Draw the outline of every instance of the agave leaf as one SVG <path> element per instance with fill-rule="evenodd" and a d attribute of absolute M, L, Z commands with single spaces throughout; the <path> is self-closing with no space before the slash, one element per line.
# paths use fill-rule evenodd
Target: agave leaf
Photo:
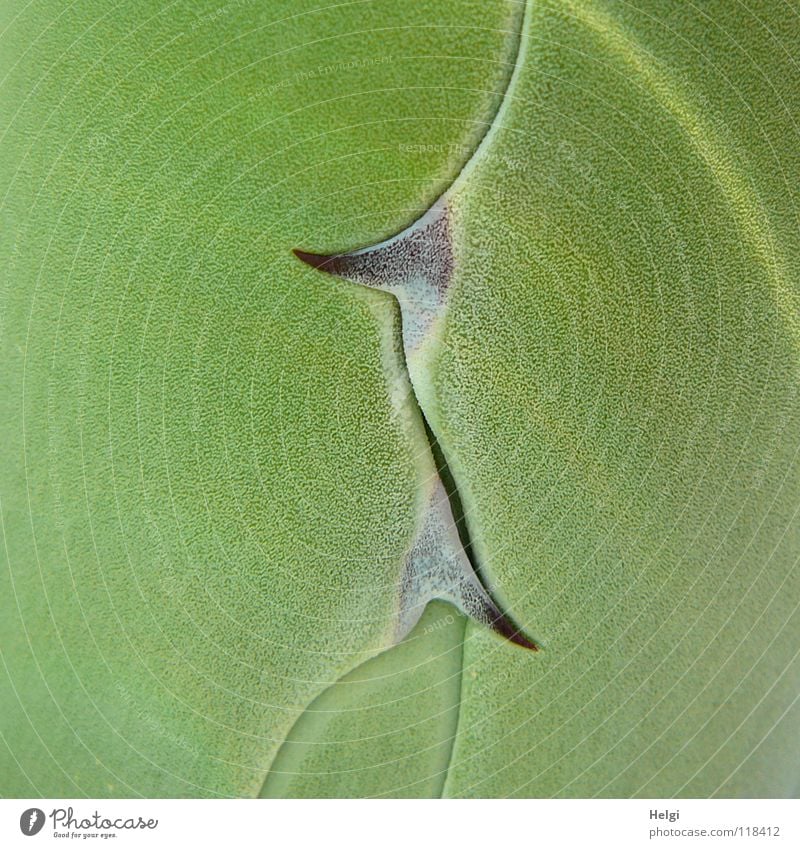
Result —
<path fill-rule="evenodd" d="M 494 111 L 505 73 L 513 4 L 460 3 L 436 12 L 418 4 L 358 3 L 328 7 L 296 0 L 263 4 L 125 3 L 110 12 L 81 6 L 5 4 L 10 19 L 0 47 L 0 174 L 3 202 L 1 317 L 0 575 L 0 795 L 257 795 L 272 760 L 303 709 L 344 674 L 396 641 L 405 555 L 426 502 L 418 484 L 435 473 L 421 421 L 402 403 L 408 380 L 397 362 L 398 323 L 388 303 L 314 282 L 288 251 L 313 234 L 332 243 L 373 240 L 432 200 L 453 176 Z M 418 708 L 424 713 L 439 696 L 422 691 Z M 460 633 L 451 629 L 444 636 L 460 651 Z"/>
<path fill-rule="evenodd" d="M 468 623 L 458 735 L 444 793 L 454 795 L 789 795 L 796 792 L 799 739 L 796 704 L 800 677 L 800 547 L 798 447 L 800 443 L 800 300 L 797 189 L 798 32 L 792 11 L 761 2 L 744 9 L 724 4 L 566 2 L 529 3 L 516 68 L 496 120 L 466 168 L 424 216 L 396 238 L 331 260 L 327 270 L 396 293 L 403 315 L 410 380 L 456 480 L 478 558 L 491 584 L 523 628 L 535 628 L 549 649 L 540 657 L 505 652 L 480 629 Z M 403 257 L 398 241 L 431 266 L 396 286 L 388 249 Z M 430 224 L 447 216 L 447 243 Z"/>
<path fill-rule="evenodd" d="M 3 794 L 256 794 L 271 763 L 264 794 L 633 795 L 789 795 L 797 792 L 798 586 L 798 299 L 796 19 L 776 4 L 564 2 L 528 3 L 513 79 L 504 67 L 520 6 L 466 3 L 438 5 L 434 27 L 426 4 L 373 4 L 368 27 L 362 5 L 322 10 L 292 5 L 134 9 L 97 19 L 90 10 L 45 28 L 40 9 L 17 15 L 2 62 L 4 265 L 9 271 L 2 299 L 2 536 L 6 561 L 0 622 Z M 461 660 L 462 619 L 437 606 L 401 646 L 368 660 L 403 634 L 399 581 L 428 502 L 422 483 L 436 475 L 422 421 L 409 403 L 391 299 L 315 277 L 287 254 L 297 244 L 327 254 L 385 240 L 445 197 L 452 257 L 445 299 L 420 309 L 416 344 L 406 344 L 410 380 L 455 480 L 483 579 L 516 623 L 544 640 L 547 650 L 534 657 L 467 623 Z M 435 60 L 455 48 L 490 61 Z M 431 161 L 409 159 L 409 140 L 422 144 Z M 476 150 L 456 179 L 464 158 L 452 142 Z"/>
<path fill-rule="evenodd" d="M 532 3 L 519 74 L 496 134 L 453 197 L 456 268 L 447 322 L 429 372 L 440 402 L 441 438 L 463 483 L 462 498 L 491 580 L 523 627 L 534 622 L 548 649 L 535 665 L 513 656 L 493 675 L 498 650 L 478 633 L 467 641 L 465 663 L 477 673 L 465 676 L 460 729 L 446 791 L 451 794 L 704 796 L 708 795 L 783 796 L 798 790 L 800 649 L 800 466 L 800 298 L 796 113 L 800 102 L 796 57 L 800 39 L 793 13 L 765 2 L 734 10 L 729 4 L 595 3 Z"/>
<path fill-rule="evenodd" d="M 464 619 L 449 605 L 434 601 L 426 610 L 417 629 L 402 644 L 366 662 L 328 688 L 301 715 L 273 763 L 261 794 L 265 797 L 437 797 L 443 793 L 459 717 Z"/>

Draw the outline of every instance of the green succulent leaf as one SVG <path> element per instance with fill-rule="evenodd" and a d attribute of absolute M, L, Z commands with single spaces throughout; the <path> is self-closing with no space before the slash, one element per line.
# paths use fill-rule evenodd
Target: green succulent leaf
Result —
<path fill-rule="evenodd" d="M 398 318 L 386 303 L 314 282 L 289 251 L 311 236 L 333 242 L 368 241 L 431 201 L 458 169 L 494 111 L 507 76 L 506 43 L 517 37 L 513 5 L 458 4 L 433 18 L 425 6 L 378 2 L 329 5 L 290 3 L 132 3 L 108 11 L 97 4 L 16 6 L 1 37 L 3 238 L 0 500 L 3 569 L 1 578 L 0 793 L 26 796 L 257 795 L 278 749 L 307 705 L 344 675 L 395 642 L 402 569 L 423 500 L 417 483 L 432 466 L 422 423 L 404 404 L 408 378 L 397 358 Z"/>
<path fill-rule="evenodd" d="M 4 562 L 0 627 L 0 792 L 5 795 L 466 796 L 786 796 L 798 794 L 800 651 L 800 231 L 797 212 L 800 27 L 792 8 L 771 3 L 571 2 L 393 4 L 374 1 L 319 8 L 310 3 L 128 5 L 110 15 L 94 6 L 13 8 L 0 42 L 3 221 L 0 526 Z M 535 635 L 544 651 L 522 651 L 490 631 Z M 345 279 L 337 280 L 297 263 L 290 250 Z"/>

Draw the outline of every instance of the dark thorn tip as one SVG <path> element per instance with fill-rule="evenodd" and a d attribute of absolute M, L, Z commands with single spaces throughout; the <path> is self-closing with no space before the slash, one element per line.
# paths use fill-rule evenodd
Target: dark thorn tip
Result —
<path fill-rule="evenodd" d="M 535 642 L 527 638 L 522 632 L 515 627 L 501 613 L 492 623 L 493 630 L 513 643 L 531 651 L 536 652 L 540 651 L 540 646 Z"/>
<path fill-rule="evenodd" d="M 332 272 L 339 255 L 335 254 L 331 255 L 317 254 L 304 251 L 297 249 L 293 249 L 292 252 L 298 259 L 312 267 L 324 271 Z"/>

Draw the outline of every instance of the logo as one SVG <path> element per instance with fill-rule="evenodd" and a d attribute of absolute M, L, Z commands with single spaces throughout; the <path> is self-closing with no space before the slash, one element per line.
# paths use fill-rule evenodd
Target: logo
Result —
<path fill-rule="evenodd" d="M 50 818 L 54 837 L 96 837 L 109 838 L 116 835 L 115 833 L 104 833 L 104 831 L 137 830 L 155 830 L 159 823 L 158 819 L 137 817 L 127 817 L 107 818 L 96 810 L 89 816 L 78 819 L 72 806 L 65 808 L 55 808 L 46 816 L 43 810 L 34 807 L 24 811 L 20 817 L 20 831 L 27 836 L 37 835 L 42 829 L 48 817 Z M 89 831 L 81 834 L 80 831 Z"/>
<path fill-rule="evenodd" d="M 24 811 L 20 818 L 20 828 L 23 834 L 30 836 L 38 834 L 45 822 L 45 814 L 40 808 L 31 808 Z"/>

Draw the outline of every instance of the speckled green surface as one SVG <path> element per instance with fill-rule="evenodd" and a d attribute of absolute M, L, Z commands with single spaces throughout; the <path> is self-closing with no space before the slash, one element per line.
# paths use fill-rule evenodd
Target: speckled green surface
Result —
<path fill-rule="evenodd" d="M 340 797 L 344 794 L 359 797 L 437 797 L 442 794 L 452 753 L 459 716 L 464 618 L 449 605 L 436 601 L 429 605 L 415 632 L 399 646 L 370 660 L 330 687 L 304 712 L 273 763 L 262 793 L 262 797 Z"/>
<path fill-rule="evenodd" d="M 0 793 L 6 795 L 255 795 L 265 795 L 778 796 L 798 794 L 800 655 L 800 364 L 797 197 L 800 27 L 793 7 L 769 2 L 533 2 L 510 94 L 488 139 L 451 191 L 457 267 L 446 317 L 428 352 L 425 402 L 457 480 L 485 576 L 499 601 L 546 647 L 538 656 L 512 647 L 436 604 L 403 646 L 368 659 L 388 642 L 400 560 L 414 525 L 417 478 L 428 462 L 418 420 L 397 412 L 397 314 L 390 299 L 325 277 L 292 261 L 290 247 L 340 250 L 374 242 L 410 223 L 453 179 L 493 113 L 508 70 L 513 4 L 370 2 L 314 11 L 314 4 L 242 3 L 5 8 L 0 65 L 2 216 L 0 509 L 4 564 L 0 624 Z"/>
<path fill-rule="evenodd" d="M 798 13 L 765 2 L 748 11 L 730 4 L 537 2 L 532 7 L 522 64 L 491 142 L 454 192 L 457 271 L 441 345 L 431 372 L 438 418 L 487 575 L 516 619 L 542 639 L 546 649 L 535 658 L 505 652 L 469 623 L 459 733 L 445 791 L 449 795 L 618 796 L 792 795 L 798 791 L 800 748 L 800 463 L 800 231 L 798 227 Z"/>
<path fill-rule="evenodd" d="M 413 528 L 421 430 L 394 405 L 396 317 L 390 303 L 314 277 L 289 251 L 312 236 L 332 244 L 368 241 L 411 217 L 450 179 L 494 109 L 503 78 L 510 6 L 464 2 L 434 15 L 421 3 L 360 2 L 326 7 L 294 2 L 241 3 L 5 4 L 13 19 L 2 34 L 0 99 L 2 212 L 0 513 L 2 517 L 0 791 L 2 795 L 254 795 L 295 718 L 326 686 L 388 644 L 396 608 L 400 563 Z"/>

